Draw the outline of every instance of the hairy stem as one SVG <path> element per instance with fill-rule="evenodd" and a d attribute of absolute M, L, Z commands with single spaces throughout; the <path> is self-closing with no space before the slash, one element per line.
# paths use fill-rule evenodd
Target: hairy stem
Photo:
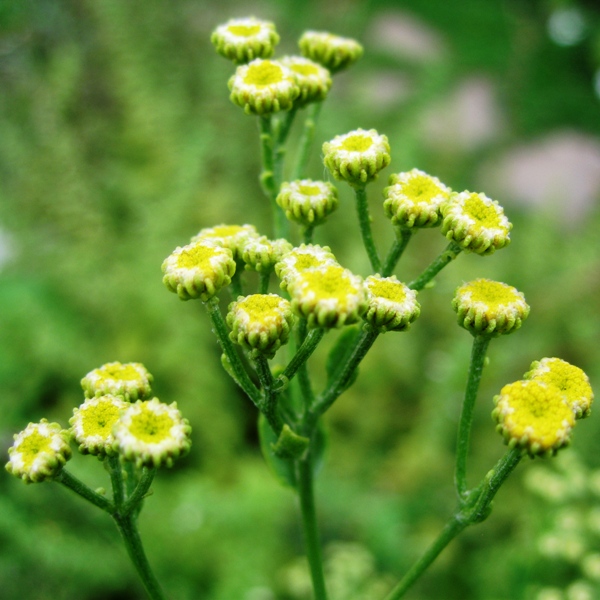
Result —
<path fill-rule="evenodd" d="M 381 272 L 381 262 L 377 252 L 373 238 L 371 226 L 371 217 L 369 211 L 365 184 L 355 188 L 356 204 L 362 238 L 368 256 L 373 270 L 376 274 Z"/>
<path fill-rule="evenodd" d="M 106 512 L 112 515 L 115 510 L 115 506 L 105 497 L 90 488 L 67 470 L 63 468 L 53 480 L 63 485 L 73 491 L 81 497 Z"/>
<path fill-rule="evenodd" d="M 450 242 L 446 248 L 423 272 L 419 277 L 409 284 L 409 287 L 414 290 L 419 291 L 423 289 L 440 271 L 459 255 L 462 250 L 456 243 Z"/>
<path fill-rule="evenodd" d="M 296 165 L 293 174 L 293 180 L 297 180 L 302 179 L 305 175 L 306 169 L 310 155 L 311 148 L 315 132 L 319 114 L 322 106 L 322 102 L 317 102 L 310 105 L 307 109 L 307 115 L 304 124 L 303 130 L 299 144 L 299 149 L 296 161 Z"/>
<path fill-rule="evenodd" d="M 394 270 L 405 249 L 416 230 L 404 228 L 396 228 L 396 238 L 385 259 L 382 267 L 381 274 L 384 278 L 390 276 Z"/>
<path fill-rule="evenodd" d="M 264 398 L 260 407 L 261 411 L 265 416 L 271 427 L 276 435 L 280 434 L 283 427 L 283 421 L 277 410 L 277 395 L 274 389 L 274 385 L 275 381 L 271 372 L 267 359 L 264 355 L 260 354 L 254 357 L 257 372 L 263 391 Z"/>

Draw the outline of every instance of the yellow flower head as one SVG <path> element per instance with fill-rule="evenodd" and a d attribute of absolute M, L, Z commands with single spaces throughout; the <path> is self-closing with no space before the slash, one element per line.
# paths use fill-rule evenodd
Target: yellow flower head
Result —
<path fill-rule="evenodd" d="M 331 76 L 327 69 L 315 62 L 307 58 L 296 56 L 287 56 L 280 59 L 280 62 L 290 69 L 294 76 L 301 92 L 295 102 L 296 108 L 301 108 L 310 103 L 319 102 L 323 101 L 327 96 L 332 84 Z"/>
<path fill-rule="evenodd" d="M 232 19 L 216 28 L 210 38 L 218 53 L 237 64 L 247 63 L 257 58 L 268 58 L 272 56 L 280 39 L 273 23 L 249 17 L 249 18 Z"/>
<path fill-rule="evenodd" d="M 441 221 L 441 205 L 448 200 L 451 190 L 436 178 L 416 169 L 410 171 L 391 175 L 389 181 L 389 186 L 384 189 L 384 208 L 386 216 L 391 219 L 393 224 L 404 228 L 417 227 L 421 228 L 439 225 Z"/>
<path fill-rule="evenodd" d="M 367 293 L 368 305 L 367 310 L 363 317 L 369 324 L 381 333 L 388 331 L 406 331 L 410 325 L 420 314 L 420 305 L 417 300 L 417 292 L 409 288 L 394 277 L 382 277 L 378 275 L 373 275 L 366 278 L 365 285 Z"/>
<path fill-rule="evenodd" d="M 514 382 L 503 387 L 499 395 L 494 398 L 495 408 L 492 415 L 498 423 L 497 429 L 504 437 L 507 444 L 511 447 L 523 447 L 531 456 L 540 455 L 553 455 L 559 449 L 569 443 L 571 430 L 575 423 L 574 413 L 557 387 L 533 379 Z"/>
<path fill-rule="evenodd" d="M 282 257 L 282 258 L 275 266 L 275 271 L 278 277 L 281 281 L 280 287 L 286 291 L 290 283 L 304 271 L 312 268 L 332 266 L 338 264 L 329 247 L 309 244 L 303 244 L 298 247 L 293 249 Z"/>
<path fill-rule="evenodd" d="M 461 286 L 456 290 L 452 305 L 458 316 L 458 323 L 474 335 L 489 335 L 494 337 L 516 331 L 529 314 L 530 308 L 521 292 L 515 288 L 506 284 L 486 279 L 476 279 Z"/>
<path fill-rule="evenodd" d="M 79 450 L 84 454 L 103 455 L 112 453 L 114 441 L 113 428 L 119 419 L 121 412 L 130 405 L 120 397 L 111 395 L 105 395 L 87 399 L 80 407 L 73 410 L 73 416 L 69 422 L 71 426 L 70 432 L 75 440 L 79 445 Z"/>
<path fill-rule="evenodd" d="M 252 239 L 245 244 L 242 256 L 246 269 L 261 272 L 271 272 L 276 264 L 294 247 L 285 239 L 270 240 L 263 236 L 259 238 Z"/>
<path fill-rule="evenodd" d="M 292 299 L 292 308 L 298 315 L 307 319 L 309 328 L 333 328 L 354 323 L 358 321 L 367 308 L 366 292 L 361 278 L 338 265 L 321 266 L 304 270 L 291 280 L 289 287 Z"/>
<path fill-rule="evenodd" d="M 319 32 L 309 30 L 302 35 L 299 41 L 299 45 L 302 55 L 320 64 L 333 73 L 340 71 L 347 68 L 361 57 L 363 53 L 363 49 L 361 45 L 353 39 L 339 36 L 326 32 Z"/>
<path fill-rule="evenodd" d="M 525 375 L 525 379 L 537 380 L 556 387 L 561 391 L 565 399 L 574 412 L 577 419 L 589 416 L 594 396 L 588 377 L 583 370 L 559 358 L 544 358 L 539 361 L 535 361 L 531 364 L 530 369 Z"/>
<path fill-rule="evenodd" d="M 233 225 L 224 224 L 209 228 L 203 228 L 199 233 L 192 237 L 191 243 L 201 242 L 205 242 L 227 248 L 232 252 L 233 258 L 237 261 L 241 260 L 242 254 L 247 243 L 260 237 L 259 233 L 253 225 Z"/>
<path fill-rule="evenodd" d="M 190 435 L 191 429 L 187 420 L 183 418 L 175 403 L 168 405 L 161 402 L 156 398 L 146 401 L 139 401 L 128 405 L 115 425 L 113 432 L 115 440 L 114 449 L 121 454 L 125 460 L 135 462 L 138 467 L 145 466 L 157 468 L 164 465 L 171 467 L 175 459 L 186 454 L 189 450 L 191 445 Z"/>
<path fill-rule="evenodd" d="M 231 250 L 220 246 L 213 242 L 207 241 L 200 241 L 176 249 L 162 264 L 163 282 L 169 290 L 175 293 L 183 300 L 195 299 L 199 298 L 205 302 L 211 299 L 224 287 L 230 284 L 231 278 L 235 272 L 236 266 Z"/>
<path fill-rule="evenodd" d="M 297 222 L 306 227 L 321 224 L 339 206 L 337 190 L 330 182 L 316 181 L 309 179 L 304 179 L 291 182 L 284 182 L 276 199 L 277 204 L 284 210 L 288 219 Z"/>
<path fill-rule="evenodd" d="M 9 461 L 5 467 L 8 472 L 21 479 L 26 483 L 36 483 L 51 479 L 57 475 L 72 455 L 69 443 L 69 433 L 56 423 L 49 423 L 45 418 L 38 423 L 31 423 L 20 433 L 14 435 L 14 444 L 8 449 Z"/>
<path fill-rule="evenodd" d="M 246 65 L 239 66 L 234 75 L 229 79 L 228 85 L 231 93 L 230 98 L 233 103 L 243 108 L 246 114 L 263 115 L 291 109 L 300 92 L 295 76 L 291 70 L 279 61 L 256 59 Z"/>
<path fill-rule="evenodd" d="M 381 135 L 374 129 L 369 130 L 357 129 L 346 134 L 337 136 L 332 140 L 323 144 L 324 163 L 337 180 L 344 180 L 354 187 L 362 186 L 376 178 L 378 173 L 389 164 L 391 160 L 389 143 L 386 135 Z"/>
<path fill-rule="evenodd" d="M 482 193 L 476 193 L 465 191 L 460 193 L 453 193 L 441 208 L 443 220 L 442 225 L 442 233 L 450 240 L 455 242 L 464 250 L 483 255 L 489 254 L 508 245 L 510 241 L 509 233 L 512 225 L 504 214 L 502 207 Z"/>
<path fill-rule="evenodd" d="M 275 294 L 255 294 L 244 297 L 240 297 L 237 301 L 230 304 L 227 318 L 227 322 L 231 330 L 230 339 L 256 354 L 262 354 L 271 359 L 280 347 L 287 343 L 294 319 L 290 302 Z"/>
<path fill-rule="evenodd" d="M 153 378 L 142 363 L 129 363 L 111 362 L 91 371 L 80 381 L 86 398 L 92 398 L 106 395 L 121 396 L 127 401 L 134 401 L 138 399 L 143 399 L 150 396 Z"/>

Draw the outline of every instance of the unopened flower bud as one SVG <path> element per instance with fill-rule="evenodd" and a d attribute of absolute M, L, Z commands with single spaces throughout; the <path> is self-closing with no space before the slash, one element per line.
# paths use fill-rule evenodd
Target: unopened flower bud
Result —
<path fill-rule="evenodd" d="M 302 35 L 299 41 L 299 45 L 302 55 L 322 65 L 333 73 L 340 71 L 348 67 L 362 57 L 363 53 L 363 49 L 361 45 L 353 39 L 339 36 L 326 32 L 319 32 L 309 30 Z"/>
<path fill-rule="evenodd" d="M 298 247 L 293 249 L 282 257 L 282 259 L 275 266 L 275 270 L 276 274 L 281 281 L 280 287 L 284 290 L 287 290 L 290 283 L 305 270 L 318 267 L 324 267 L 338 265 L 336 260 L 329 247 L 310 244 L 303 244 Z"/>
<path fill-rule="evenodd" d="M 274 267 L 293 247 L 291 243 L 284 239 L 270 240 L 263 236 L 263 237 L 252 239 L 245 244 L 242 254 L 242 258 L 248 270 L 254 270 L 263 273 L 272 271 Z"/>
<path fill-rule="evenodd" d="M 311 103 L 323 101 L 327 96 L 332 84 L 330 73 L 326 68 L 307 58 L 295 56 L 287 56 L 280 59 L 281 63 L 290 69 L 294 76 L 297 84 L 300 90 L 300 94 L 295 101 L 295 107 L 301 108 Z"/>
<path fill-rule="evenodd" d="M 206 242 L 214 245 L 218 245 L 231 250 L 234 259 L 237 261 L 241 260 L 243 252 L 247 243 L 260 237 L 259 233 L 253 225 L 234 225 L 222 224 L 217 226 L 203 229 L 191 239 L 191 243 L 200 242 Z"/>
<path fill-rule="evenodd" d="M 409 328 L 410 324 L 420 315 L 420 305 L 417 300 L 417 292 L 409 288 L 394 277 L 382 277 L 378 275 L 372 275 L 365 279 L 368 303 L 367 310 L 363 316 L 364 320 L 381 333 L 388 331 L 403 331 Z"/>
<path fill-rule="evenodd" d="M 119 396 L 128 402 L 149 397 L 151 393 L 151 384 L 154 379 L 142 363 L 129 363 L 111 362 L 91 371 L 80 381 L 86 398 L 90 398 L 108 395 Z"/>
<path fill-rule="evenodd" d="M 330 182 L 316 181 L 309 179 L 304 179 L 291 182 L 284 182 L 276 199 L 277 204 L 284 210 L 288 219 L 297 222 L 306 227 L 320 224 L 339 206 L 337 190 Z"/>
<path fill-rule="evenodd" d="M 237 64 L 247 63 L 257 58 L 268 58 L 272 56 L 280 38 L 273 23 L 249 17 L 250 18 L 233 19 L 217 27 L 211 36 L 211 41 L 218 53 Z"/>

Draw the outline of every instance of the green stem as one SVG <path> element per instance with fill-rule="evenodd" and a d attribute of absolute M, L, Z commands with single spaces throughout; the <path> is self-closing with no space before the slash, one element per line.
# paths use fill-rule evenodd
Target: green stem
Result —
<path fill-rule="evenodd" d="M 313 484 L 313 471 L 309 452 L 306 458 L 296 460 L 297 480 L 297 487 L 299 496 L 305 542 L 307 556 L 309 564 L 315 600 L 327 600 L 321 550 L 316 515 Z"/>
<path fill-rule="evenodd" d="M 111 480 L 113 495 L 113 501 L 118 511 L 121 508 L 124 502 L 125 496 L 124 482 L 122 465 L 118 454 L 113 454 L 106 457 L 108 465 Z"/>
<path fill-rule="evenodd" d="M 362 238 L 368 256 L 373 270 L 376 274 L 381 272 L 381 262 L 377 252 L 373 238 L 371 226 L 371 219 L 369 211 L 365 184 L 355 188 L 356 204 Z"/>
<path fill-rule="evenodd" d="M 276 435 L 280 434 L 283 427 L 283 421 L 277 410 L 277 394 L 274 390 L 274 385 L 275 381 L 271 372 L 267 359 L 264 355 L 260 354 L 254 357 L 254 362 L 256 366 L 257 374 L 263 390 L 264 398 L 260 406 L 260 410 L 265 416 L 271 427 Z"/>
<path fill-rule="evenodd" d="M 276 134 L 277 145 L 280 147 L 286 142 L 288 135 L 298 110 L 297 108 L 293 108 L 283 114 L 278 123 Z"/>
<path fill-rule="evenodd" d="M 258 293 L 263 294 L 267 294 L 270 282 L 271 270 L 261 270 L 259 273 L 259 288 Z"/>
<path fill-rule="evenodd" d="M 262 400 L 260 391 L 252 381 L 242 363 L 230 339 L 228 330 L 220 310 L 218 298 L 214 297 L 204 303 L 211 319 L 213 327 L 223 351 L 227 358 L 235 376 L 234 379 L 256 406 L 260 408 Z"/>
<path fill-rule="evenodd" d="M 456 489 L 459 499 L 464 499 L 467 494 L 466 468 L 470 439 L 470 435 L 473 417 L 473 412 L 476 400 L 484 364 L 487 349 L 491 339 L 489 336 L 475 336 L 473 342 L 468 377 L 459 425 L 458 433 L 456 457 L 455 482 Z"/>
<path fill-rule="evenodd" d="M 230 289 L 233 300 L 237 300 L 238 297 L 243 295 L 242 275 L 244 271 L 244 262 L 240 260 L 236 260 L 236 269 L 231 279 Z"/>
<path fill-rule="evenodd" d="M 308 371 L 307 361 L 303 361 L 298 368 L 298 382 L 302 397 L 303 400 L 304 412 L 314 403 L 314 395 Z M 307 319 L 301 319 L 297 329 L 299 343 L 303 345 L 308 337 Z"/>
<path fill-rule="evenodd" d="M 123 505 L 121 513 L 126 516 L 137 508 L 147 494 L 154 478 L 156 472 L 156 468 L 151 468 L 143 467 L 142 474 L 136 487 Z"/>
<path fill-rule="evenodd" d="M 416 229 L 400 228 L 396 228 L 396 237 L 392 246 L 388 254 L 385 259 L 382 267 L 381 274 L 383 277 L 387 277 L 391 275 L 413 234 L 417 231 Z"/>
<path fill-rule="evenodd" d="M 115 510 L 115 506 L 107 498 L 91 489 L 68 471 L 64 467 L 53 480 L 63 485 L 73 491 L 81 497 L 108 513 L 112 515 Z"/>
<path fill-rule="evenodd" d="M 115 515 L 115 522 L 122 536 L 129 556 L 137 571 L 149 597 L 153 600 L 165 600 L 165 597 L 147 559 L 136 524 L 135 517 L 131 514 L 125 516 L 121 515 Z"/>
<path fill-rule="evenodd" d="M 292 359 L 283 372 L 279 377 L 283 382 L 291 380 L 295 375 L 298 370 L 308 359 L 312 354 L 325 334 L 326 329 L 320 328 L 312 329 L 305 338 L 304 341 Z"/>
<path fill-rule="evenodd" d="M 304 228 L 303 233 L 303 240 L 305 244 L 312 244 L 314 235 L 315 225 L 309 225 Z"/>
<path fill-rule="evenodd" d="M 299 149 L 293 174 L 293 180 L 298 180 L 303 178 L 305 173 L 309 158 L 312 144 L 320 111 L 322 106 L 322 102 L 318 102 L 310 105 L 307 111 L 307 116 L 305 120 L 303 130 L 299 144 Z"/>
<path fill-rule="evenodd" d="M 409 284 L 409 287 L 414 290 L 419 291 L 423 289 L 442 269 L 458 256 L 462 250 L 456 243 L 450 242 L 446 248 L 423 272 L 419 277 Z"/>

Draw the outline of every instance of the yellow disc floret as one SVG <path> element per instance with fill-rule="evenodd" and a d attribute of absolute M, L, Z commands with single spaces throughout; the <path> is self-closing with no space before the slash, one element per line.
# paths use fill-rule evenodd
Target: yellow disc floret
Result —
<path fill-rule="evenodd" d="M 498 424 L 498 430 L 503 436 L 510 447 L 522 447 L 531 455 L 551 455 L 570 442 L 570 434 L 575 422 L 573 411 L 557 387 L 534 379 L 520 381 L 506 385 L 494 399 L 496 406 L 492 414 Z"/>
<path fill-rule="evenodd" d="M 309 244 L 303 244 L 298 247 L 293 249 L 282 257 L 282 258 L 275 266 L 275 271 L 281 282 L 280 287 L 286 291 L 291 282 L 304 271 L 311 268 L 324 267 L 338 265 L 336 260 L 329 247 Z"/>
<path fill-rule="evenodd" d="M 366 278 L 365 283 L 367 293 L 368 305 L 367 310 L 363 317 L 369 324 L 381 333 L 388 331 L 405 331 L 420 314 L 420 306 L 416 298 L 417 293 L 401 282 L 395 277 L 382 277 L 378 275 L 373 275 Z"/>
<path fill-rule="evenodd" d="M 127 401 L 133 401 L 150 396 L 153 377 L 141 363 L 129 363 L 111 362 L 91 371 L 80 381 L 86 398 L 108 395 L 121 396 Z"/>
<path fill-rule="evenodd" d="M 218 53 L 237 64 L 247 63 L 257 58 L 268 58 L 272 56 L 280 38 L 276 31 L 274 24 L 268 21 L 263 21 L 251 17 L 239 19 L 233 19 L 217 27 L 211 36 L 211 41 Z"/>

